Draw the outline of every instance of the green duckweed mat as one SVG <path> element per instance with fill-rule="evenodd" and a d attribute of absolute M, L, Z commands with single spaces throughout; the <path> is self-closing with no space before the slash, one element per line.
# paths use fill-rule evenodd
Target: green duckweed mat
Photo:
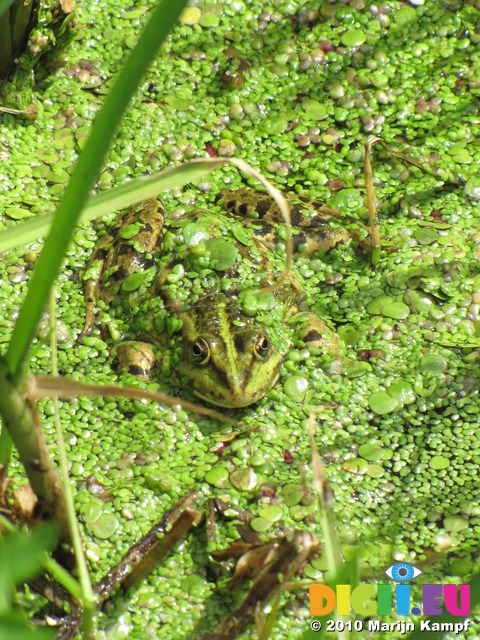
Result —
<path fill-rule="evenodd" d="M 363 173 L 364 143 L 369 135 L 380 135 L 389 145 L 437 168 L 438 179 L 374 149 L 372 161 L 382 241 L 399 251 L 383 252 L 377 268 L 351 243 L 313 258 L 298 258 L 294 267 L 305 288 L 309 307 L 334 328 L 345 343 L 343 358 L 311 353 L 298 343 L 290 349 L 276 386 L 259 404 L 234 412 L 244 427 L 257 428 L 217 454 L 218 440 L 232 428 L 181 410 L 138 401 L 84 398 L 60 404 L 78 510 L 94 581 L 100 578 L 187 490 L 199 486 L 206 496 L 222 497 L 256 515 L 255 526 L 265 538 L 296 528 L 311 530 L 322 536 L 315 507 L 307 427 L 309 413 L 317 412 L 316 439 L 333 496 L 336 530 L 345 559 L 359 552 L 361 581 L 387 582 L 383 572 L 396 560 L 422 567 L 423 578 L 412 586 L 412 607 L 421 605 L 421 583 L 465 583 L 480 566 L 479 436 L 480 254 L 480 147 L 480 14 L 478 3 L 457 1 L 319 2 L 233 0 L 222 3 L 195 3 L 187 11 L 135 95 L 94 189 L 99 191 L 190 158 L 220 154 L 244 158 L 287 192 L 306 194 L 364 220 L 366 215 Z M 27 72 L 28 59 L 0 93 L 2 105 L 21 109 L 32 103 L 40 108 L 36 120 L 0 113 L 1 217 L 4 227 L 51 209 L 61 194 L 104 95 L 136 37 L 152 3 L 119 1 L 79 5 L 76 36 Z M 227 574 L 218 577 L 210 570 L 203 525 L 142 583 L 127 593 L 116 594 L 97 619 L 99 640 L 127 638 L 192 639 L 213 628 L 239 599 L 225 588 Z M 115 372 L 109 346 L 98 333 L 79 339 L 85 316 L 82 277 L 102 224 L 79 226 L 57 285 L 60 371 L 73 378 L 101 384 L 132 380 Z M 0 279 L 0 344 L 6 346 L 40 243 L 3 256 Z M 245 184 L 235 169 L 228 168 L 163 199 L 167 210 L 212 206 L 220 189 Z M 284 592 L 271 638 L 300 638 L 311 625 L 307 587 Z M 40 340 L 36 347 L 30 371 L 45 374 L 50 370 L 48 342 Z M 218 520 L 218 547 L 238 538 L 235 519 Z M 323 582 L 326 563 L 322 558 L 303 568 L 305 582 Z M 41 402 L 48 441 L 54 450 L 53 402 Z M 254 487 L 242 490 L 233 479 L 241 468 L 255 472 Z M 399 637 L 397 633 L 361 631 L 349 635 L 364 638 Z M 473 623 L 463 637 L 478 637 L 480 623 Z M 262 482 L 275 494 L 273 501 L 262 496 Z M 166 380 L 158 380 L 159 389 L 169 390 Z M 241 638 L 256 638 L 252 627 Z M 460 176 L 460 186 L 447 182 Z"/>

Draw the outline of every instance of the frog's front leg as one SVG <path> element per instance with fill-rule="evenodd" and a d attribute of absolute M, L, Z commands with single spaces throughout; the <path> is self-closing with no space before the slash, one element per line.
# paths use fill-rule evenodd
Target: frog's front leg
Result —
<path fill-rule="evenodd" d="M 96 248 L 87 266 L 85 273 L 85 297 L 86 315 L 84 327 L 79 337 L 87 336 L 94 326 L 96 313 L 95 308 L 96 303 L 100 296 L 100 289 L 102 277 L 104 270 L 104 266 L 109 247 L 113 238 L 108 232 L 98 243 Z M 87 277 L 93 275 L 95 277 Z"/>
<path fill-rule="evenodd" d="M 119 370 L 127 372 L 132 375 L 144 378 L 149 378 L 152 369 L 156 360 L 154 352 L 148 343 L 137 341 L 128 341 L 120 344 L 116 348 L 116 363 Z"/>
<path fill-rule="evenodd" d="M 137 271 L 147 267 L 160 236 L 163 227 L 164 217 L 163 206 L 158 198 L 153 198 L 135 206 L 131 207 L 119 214 L 114 226 L 101 238 L 87 267 L 86 274 L 94 274 L 94 277 L 87 277 L 85 284 L 86 320 L 82 335 L 89 334 L 94 324 L 96 303 L 100 298 L 108 304 L 121 294 L 122 284 L 125 278 Z"/>

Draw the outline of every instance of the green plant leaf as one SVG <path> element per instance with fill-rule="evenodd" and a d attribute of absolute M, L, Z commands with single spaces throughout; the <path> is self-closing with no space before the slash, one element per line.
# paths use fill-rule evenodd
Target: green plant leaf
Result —
<path fill-rule="evenodd" d="M 0 0 L 0 17 L 6 12 L 13 3 L 16 0 Z"/>
<path fill-rule="evenodd" d="M 93 220 L 113 211 L 123 209 L 131 205 L 156 195 L 161 192 L 185 185 L 201 178 L 225 163 L 225 161 L 207 159 L 184 164 L 173 168 L 169 168 L 151 176 L 136 179 L 92 197 L 88 200 L 79 220 L 83 222 Z M 0 232 L 0 251 L 9 251 L 37 240 L 46 234 L 51 225 L 55 215 L 53 211 L 17 224 L 9 229 Z"/>
<path fill-rule="evenodd" d="M 52 640 L 54 637 L 54 630 L 48 629 L 36 629 L 28 624 L 26 620 L 22 618 L 20 614 L 13 611 L 10 615 L 0 616 L 0 640 Z"/>
<path fill-rule="evenodd" d="M 10 608 L 15 585 L 32 577 L 39 572 L 43 564 L 45 551 L 54 547 L 58 537 L 54 528 L 48 525 L 44 525 L 33 530 L 30 536 L 23 532 L 14 532 L 7 534 L 4 542 L 0 544 L 0 616 L 6 615 Z"/>

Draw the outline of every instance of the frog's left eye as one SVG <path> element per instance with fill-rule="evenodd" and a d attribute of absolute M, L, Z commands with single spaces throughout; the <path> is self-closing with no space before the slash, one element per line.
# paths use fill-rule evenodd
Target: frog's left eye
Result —
<path fill-rule="evenodd" d="M 206 340 L 200 337 L 192 346 L 192 354 L 195 364 L 202 365 L 206 364 L 210 358 L 210 349 L 208 344 Z"/>
<path fill-rule="evenodd" d="M 259 335 L 255 340 L 254 349 L 254 353 L 256 357 L 261 359 L 265 358 L 268 354 L 270 349 L 270 343 L 267 337 L 263 335 Z"/>
<path fill-rule="evenodd" d="M 424 572 L 413 565 L 403 562 L 401 563 L 396 563 L 387 568 L 385 573 L 388 577 L 397 582 L 407 582 L 417 577 Z"/>

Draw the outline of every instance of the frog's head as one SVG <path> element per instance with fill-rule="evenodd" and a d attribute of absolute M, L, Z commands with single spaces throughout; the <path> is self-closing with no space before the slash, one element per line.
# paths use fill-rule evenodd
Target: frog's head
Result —
<path fill-rule="evenodd" d="M 244 316 L 232 305 L 212 307 L 198 305 L 183 316 L 182 338 L 179 361 L 174 365 L 177 371 L 185 380 L 185 386 L 203 400 L 215 405 L 230 408 L 236 408 L 249 405 L 261 399 L 278 378 L 282 357 L 271 342 L 269 335 L 265 328 Z"/>

